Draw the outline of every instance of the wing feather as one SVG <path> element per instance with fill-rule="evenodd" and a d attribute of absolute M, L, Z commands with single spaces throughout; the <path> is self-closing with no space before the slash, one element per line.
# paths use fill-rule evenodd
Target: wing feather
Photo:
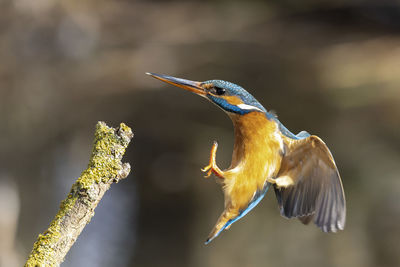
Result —
<path fill-rule="evenodd" d="M 294 182 L 294 184 L 285 188 L 274 187 L 280 209 L 283 216 L 288 218 L 297 217 L 302 223 L 306 224 L 313 220 L 315 224 L 325 232 L 335 232 L 344 228 L 346 213 L 345 197 L 340 176 L 333 158 L 328 148 L 325 144 L 319 137 L 312 135 L 304 135 L 304 139 L 299 139 L 283 138 L 286 146 L 285 153 L 282 161 L 281 168 L 277 177 L 284 176 L 289 176 Z"/>

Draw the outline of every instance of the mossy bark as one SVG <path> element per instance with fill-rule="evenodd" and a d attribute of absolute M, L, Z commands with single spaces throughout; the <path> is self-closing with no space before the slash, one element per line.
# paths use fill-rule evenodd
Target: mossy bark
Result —
<path fill-rule="evenodd" d="M 62 201 L 60 208 L 57 214 L 46 231 L 42 234 L 40 234 L 25 265 L 29 267 L 38 266 L 57 266 L 61 263 L 71 247 L 83 229 L 89 222 L 94 215 L 94 210 L 106 191 L 109 189 L 111 184 L 127 177 L 130 171 L 130 167 L 129 163 L 122 163 L 121 160 L 130 141 L 133 137 L 133 133 L 129 127 L 122 123 L 118 129 L 110 128 L 103 122 L 98 122 L 96 128 L 92 155 L 87 168 L 76 181 L 72 186 L 71 190 L 66 199 Z"/>

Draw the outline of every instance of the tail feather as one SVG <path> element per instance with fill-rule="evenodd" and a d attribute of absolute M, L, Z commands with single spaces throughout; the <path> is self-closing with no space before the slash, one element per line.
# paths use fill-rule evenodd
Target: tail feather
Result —
<path fill-rule="evenodd" d="M 216 224 L 205 242 L 205 245 L 209 243 L 221 233 L 224 229 L 228 229 L 232 224 L 243 217 L 257 205 L 264 197 L 270 187 L 270 183 L 266 183 L 263 189 L 258 191 L 254 196 L 247 207 L 239 212 L 234 209 L 228 204 L 224 211 L 219 218 Z"/>
<path fill-rule="evenodd" d="M 213 229 L 208 236 L 207 241 L 206 239 L 205 244 L 207 244 L 209 243 L 221 233 L 224 229 L 229 228 L 229 226 L 233 223 L 232 220 L 227 217 L 227 211 L 224 211 L 218 220 L 216 224 Z"/>

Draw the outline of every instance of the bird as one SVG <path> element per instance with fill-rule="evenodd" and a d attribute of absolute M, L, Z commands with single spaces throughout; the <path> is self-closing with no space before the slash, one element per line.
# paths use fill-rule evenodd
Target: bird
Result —
<path fill-rule="evenodd" d="M 302 131 L 295 135 L 282 124 L 274 113 L 268 111 L 248 92 L 240 86 L 230 82 L 221 80 L 208 80 L 203 82 L 193 81 L 155 73 L 145 73 L 157 79 L 194 93 L 212 102 L 224 111 L 232 121 L 234 129 L 234 144 L 231 163 L 227 169 L 221 171 L 216 162 L 216 155 L 218 144 L 215 140 L 211 149 L 209 162 L 207 166 L 201 169 L 207 178 L 214 174 L 217 180 L 222 186 L 224 197 L 224 209 L 205 242 L 207 244 L 254 208 L 263 198 L 271 186 L 274 190 L 281 215 L 286 218 L 298 218 L 304 225 L 312 222 L 324 232 L 336 232 L 344 229 L 346 218 L 346 204 L 344 191 L 339 172 L 333 157 L 327 145 L 318 136 Z"/>

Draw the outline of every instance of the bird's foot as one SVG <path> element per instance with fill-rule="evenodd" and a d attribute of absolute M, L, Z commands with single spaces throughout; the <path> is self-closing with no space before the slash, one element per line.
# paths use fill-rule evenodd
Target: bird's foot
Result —
<path fill-rule="evenodd" d="M 218 145 L 218 144 L 215 140 L 211 149 L 210 156 L 210 160 L 208 165 L 201 169 L 201 171 L 207 173 L 205 177 L 206 178 L 210 177 L 212 173 L 221 178 L 223 178 L 223 173 L 217 165 L 216 162 L 216 153 Z"/>
<path fill-rule="evenodd" d="M 292 178 L 288 176 L 282 176 L 275 179 L 271 178 L 267 178 L 267 182 L 272 183 L 270 184 L 275 184 L 277 188 L 286 188 L 294 184 L 294 182 Z"/>

